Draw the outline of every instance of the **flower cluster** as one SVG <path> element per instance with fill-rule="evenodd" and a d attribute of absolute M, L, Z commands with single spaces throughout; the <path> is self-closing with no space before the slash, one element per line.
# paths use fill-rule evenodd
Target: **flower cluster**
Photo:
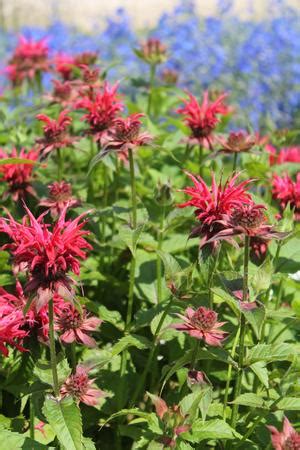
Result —
<path fill-rule="evenodd" d="M 274 199 L 279 202 L 282 212 L 288 205 L 294 212 L 295 220 L 300 221 L 300 173 L 298 173 L 296 177 L 296 181 L 293 181 L 291 177 L 287 173 L 281 177 L 275 174 L 272 181 L 272 194 Z"/>

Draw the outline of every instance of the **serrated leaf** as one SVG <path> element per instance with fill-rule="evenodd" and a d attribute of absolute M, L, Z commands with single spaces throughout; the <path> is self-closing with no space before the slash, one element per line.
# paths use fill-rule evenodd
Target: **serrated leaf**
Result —
<path fill-rule="evenodd" d="M 134 258 L 135 256 L 136 250 L 138 242 L 141 236 L 144 226 L 144 224 L 139 225 L 136 229 L 132 229 L 129 225 L 125 224 L 120 227 L 119 232 L 119 236 L 120 240 L 126 244 L 126 245 L 130 250 L 133 256 Z"/>
<path fill-rule="evenodd" d="M 300 411 L 300 398 L 294 397 L 286 397 L 282 399 L 276 404 L 276 408 L 279 410 L 296 411 Z"/>
<path fill-rule="evenodd" d="M 295 355 L 300 353 L 299 347 L 298 350 L 295 345 L 286 343 L 282 343 L 280 344 L 259 344 L 255 346 L 251 349 L 248 352 L 245 362 L 246 365 L 250 365 L 256 362 L 261 361 L 268 363 L 275 361 L 292 361 Z"/>
<path fill-rule="evenodd" d="M 139 336 L 134 334 L 130 335 L 128 335 L 123 337 L 113 346 L 112 351 L 112 355 L 114 356 L 120 353 L 124 350 L 131 346 L 135 347 L 139 349 L 143 349 L 150 348 L 152 344 L 151 343 L 148 339 L 143 336 Z"/>
<path fill-rule="evenodd" d="M 84 450 L 96 450 L 96 447 L 94 443 L 91 438 L 84 437 L 82 440 Z"/>
<path fill-rule="evenodd" d="M 43 408 L 43 413 L 47 419 L 47 420 L 54 431 L 60 443 L 68 450 L 83 450 L 82 437 L 82 423 L 81 414 L 78 406 L 74 402 L 72 398 L 69 397 L 59 400 L 47 396 Z"/>
<path fill-rule="evenodd" d="M 129 409 L 124 409 L 113 414 L 103 423 L 105 424 L 101 424 L 102 427 L 109 422 L 114 419 L 122 416 L 133 415 L 139 417 L 143 419 L 147 422 L 150 429 L 152 431 L 156 434 L 160 435 L 164 432 L 163 431 L 160 427 L 159 421 L 157 416 L 153 413 L 149 413 L 147 412 L 141 411 L 137 408 L 133 408 Z"/>
<path fill-rule="evenodd" d="M 262 305 L 260 306 L 250 310 L 244 309 L 244 308 L 240 306 L 240 309 L 242 313 L 251 326 L 257 338 L 260 339 L 260 336 L 263 324 L 266 316 L 266 312 L 264 306 Z"/>
<path fill-rule="evenodd" d="M 217 419 L 208 421 L 204 423 L 201 419 L 197 419 L 192 425 L 191 432 L 183 433 L 179 436 L 190 442 L 194 443 L 198 443 L 203 440 L 210 439 L 233 439 L 239 436 L 225 421 Z"/>
<path fill-rule="evenodd" d="M 264 404 L 264 400 L 259 396 L 257 394 L 251 393 L 247 393 L 239 395 L 234 401 L 230 403 L 241 405 L 248 406 L 255 408 L 263 408 Z"/>
<path fill-rule="evenodd" d="M 269 384 L 268 371 L 264 362 L 260 361 L 251 365 L 250 367 L 252 370 L 256 375 L 264 386 L 268 389 L 269 388 Z"/>
<path fill-rule="evenodd" d="M 2 449 L 13 450 L 47 450 L 48 446 L 42 444 L 26 436 L 26 435 L 15 432 L 9 430 L 1 429 L 0 432 L 0 442 L 3 443 Z"/>

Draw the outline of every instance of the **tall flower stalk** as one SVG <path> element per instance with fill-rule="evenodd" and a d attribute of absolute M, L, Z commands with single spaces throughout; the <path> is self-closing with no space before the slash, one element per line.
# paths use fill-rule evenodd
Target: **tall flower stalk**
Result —
<path fill-rule="evenodd" d="M 238 370 L 234 392 L 234 400 L 240 395 L 242 386 L 243 370 L 244 355 L 245 351 L 244 347 L 245 343 L 245 338 L 247 329 L 245 317 L 241 312 L 240 321 L 240 326 L 239 347 L 238 366 Z M 245 235 L 244 242 L 244 257 L 243 280 L 243 294 L 242 301 L 247 303 L 248 291 L 248 271 L 249 261 L 250 243 L 250 239 L 249 235 Z M 239 405 L 235 403 L 233 406 L 231 418 L 231 426 L 235 429 L 237 421 Z"/>
<path fill-rule="evenodd" d="M 57 363 L 55 346 L 54 325 L 54 313 L 53 298 L 51 298 L 48 303 L 49 325 L 49 341 L 50 353 L 51 367 L 53 382 L 53 387 L 55 396 L 58 397 L 59 395 L 59 384 L 58 382 Z"/>

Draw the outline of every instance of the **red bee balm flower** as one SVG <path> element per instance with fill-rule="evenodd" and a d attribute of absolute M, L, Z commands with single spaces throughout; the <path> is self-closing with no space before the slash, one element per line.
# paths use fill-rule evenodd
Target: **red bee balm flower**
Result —
<path fill-rule="evenodd" d="M 140 118 L 144 116 L 143 114 L 139 114 L 135 113 L 125 118 L 118 118 L 113 121 L 113 125 L 108 134 L 106 140 L 104 144 L 103 155 L 107 153 L 112 150 L 119 152 L 122 155 L 126 157 L 129 149 L 133 149 L 137 147 L 149 144 L 152 140 L 151 135 L 146 132 L 141 132 L 140 129 L 142 124 Z"/>
<path fill-rule="evenodd" d="M 200 105 L 195 97 L 189 92 L 189 100 L 183 100 L 185 106 L 178 109 L 177 112 L 183 115 L 185 122 L 190 129 L 192 133 L 190 140 L 192 144 L 207 144 L 210 148 L 212 145 L 212 133 L 219 122 L 219 115 L 226 115 L 229 111 L 228 107 L 223 102 L 227 95 L 226 93 L 221 95 L 214 101 L 210 103 L 208 91 L 204 92 L 202 105 Z"/>
<path fill-rule="evenodd" d="M 38 41 L 35 41 L 31 39 L 27 39 L 23 36 L 21 36 L 17 46 L 5 70 L 9 78 L 14 86 L 19 85 L 23 82 L 24 79 L 33 79 L 38 73 L 49 70 L 48 52 L 49 52 L 46 39 L 42 39 Z"/>
<path fill-rule="evenodd" d="M 147 63 L 151 65 L 157 65 L 166 61 L 167 57 L 167 48 L 159 39 L 155 38 L 149 38 L 146 42 L 142 44 L 140 49 L 136 49 L 135 52 L 138 57 Z"/>
<path fill-rule="evenodd" d="M 296 146 L 283 148 L 277 153 L 276 148 L 270 145 L 268 147 L 267 145 L 267 150 L 270 154 L 270 164 L 272 165 L 276 164 L 278 165 L 290 162 L 293 163 L 300 163 L 300 146 Z"/>
<path fill-rule="evenodd" d="M 54 104 L 58 104 L 65 108 L 66 107 L 71 107 L 77 95 L 70 81 L 66 81 L 52 80 L 52 82 L 54 86 L 53 91 L 52 93 L 45 96 L 45 97 L 49 102 Z"/>
<path fill-rule="evenodd" d="M 224 228 L 220 221 L 225 214 L 230 214 L 235 207 L 250 203 L 251 199 L 250 195 L 246 191 L 247 186 L 252 180 L 244 181 L 236 185 L 235 183 L 239 175 L 239 173 L 227 180 L 223 186 L 221 184 L 217 185 L 214 175 L 212 177 L 212 184 L 209 188 L 200 176 L 195 176 L 186 172 L 193 182 L 195 187 L 188 187 L 182 190 L 192 198 L 192 199 L 177 206 L 183 208 L 189 206 L 196 208 L 195 212 L 196 218 L 200 221 L 200 225 L 194 228 L 189 237 L 201 236 L 200 246 L 202 247 L 210 239 L 221 230 Z"/>
<path fill-rule="evenodd" d="M 75 64 L 75 58 L 72 56 L 67 54 L 61 53 L 60 53 L 55 56 L 53 61 L 54 69 L 58 74 L 60 74 L 63 79 L 63 80 L 68 81 L 73 79 L 73 75 Z"/>
<path fill-rule="evenodd" d="M 296 177 L 295 183 L 287 174 L 281 177 L 275 174 L 272 183 L 272 193 L 275 200 L 279 201 L 281 209 L 284 210 L 289 203 L 291 209 L 295 209 L 294 210 L 295 221 L 300 221 L 300 173 L 298 173 Z"/>
<path fill-rule="evenodd" d="M 38 310 L 50 299 L 52 298 L 54 293 L 58 293 L 63 297 L 72 297 L 70 290 L 75 282 L 68 275 L 69 271 L 79 276 L 80 270 L 79 259 L 87 258 L 85 249 L 92 249 L 91 245 L 83 238 L 90 233 L 82 229 L 86 222 L 81 220 L 87 213 L 82 214 L 75 219 L 66 221 L 65 216 L 66 216 L 67 206 L 62 212 L 58 220 L 53 226 L 51 230 L 49 225 L 43 222 L 45 214 L 40 215 L 36 220 L 29 209 L 25 206 L 28 216 L 24 217 L 22 223 L 17 223 L 10 214 L 8 219 L 1 219 L 0 226 L 0 231 L 6 233 L 12 240 L 11 244 L 4 245 L 4 248 L 10 248 L 13 256 L 14 265 L 29 273 L 29 279 L 24 292 L 37 292 L 37 297 L 36 301 Z"/>
<path fill-rule="evenodd" d="M 14 147 L 9 155 L 5 153 L 0 148 L 0 158 L 19 158 L 28 160 L 29 164 L 23 163 L 15 163 L 5 164 L 0 166 L 0 175 L 4 181 L 8 184 L 8 189 L 5 193 L 5 197 L 11 195 L 13 200 L 17 201 L 25 198 L 26 194 L 36 196 L 36 192 L 31 185 L 32 175 L 34 165 L 30 163 L 38 160 L 39 152 L 32 150 L 26 151 L 25 149 L 21 149 L 19 153 Z"/>
<path fill-rule="evenodd" d="M 61 214 L 65 207 L 71 208 L 79 205 L 81 203 L 76 198 L 72 197 L 72 188 L 70 184 L 64 181 L 59 182 L 54 182 L 48 186 L 49 190 L 49 199 L 43 199 L 39 202 L 39 206 L 43 206 L 49 209 L 53 218 L 57 217 Z"/>
<path fill-rule="evenodd" d="M 94 316 L 89 317 L 84 306 L 81 313 L 78 311 L 73 304 L 62 301 L 59 309 L 56 310 L 56 318 L 55 322 L 57 331 L 61 332 L 60 339 L 63 342 L 68 344 L 74 342 L 81 343 L 89 347 L 94 347 L 97 345 L 95 340 L 89 336 L 89 332 L 95 331 L 99 327 L 102 322 L 102 320 Z"/>
<path fill-rule="evenodd" d="M 273 448 L 276 450 L 300 450 L 300 435 L 292 426 L 287 418 L 285 416 L 283 424 L 283 431 L 279 432 L 274 426 L 267 426 L 271 433 L 271 437 Z"/>
<path fill-rule="evenodd" d="M 200 339 L 204 340 L 208 345 L 217 346 L 221 346 L 222 341 L 228 333 L 224 331 L 219 329 L 219 328 L 227 322 L 217 322 L 218 314 L 212 310 L 205 307 L 199 307 L 196 311 L 189 307 L 185 310 L 185 315 L 177 314 L 184 322 L 176 324 L 172 324 L 171 327 L 176 329 L 180 331 L 185 331 L 191 336 Z"/>
<path fill-rule="evenodd" d="M 96 406 L 101 398 L 106 397 L 106 393 L 94 386 L 94 379 L 88 379 L 88 370 L 84 366 L 77 366 L 75 374 L 70 375 L 60 389 L 60 393 L 62 397 L 68 396 L 72 396 L 78 403 L 82 402 L 90 406 Z"/>
<path fill-rule="evenodd" d="M 14 347 L 21 351 L 26 351 L 20 344 L 25 336 L 27 335 L 27 332 L 21 329 L 24 321 L 24 317 L 21 311 L 14 311 L 8 314 L 2 316 L 2 312 L 0 309 L 0 351 L 4 356 L 8 356 L 9 351 L 8 350 L 7 345 Z"/>
<path fill-rule="evenodd" d="M 54 150 L 59 148 L 71 146 L 74 142 L 76 138 L 70 136 L 67 131 L 72 121 L 71 117 L 67 115 L 69 111 L 65 110 L 59 114 L 58 119 L 52 119 L 44 114 L 40 114 L 35 117 L 46 124 L 43 127 L 44 137 L 37 140 L 42 157 L 45 157 L 49 153 Z"/>
<path fill-rule="evenodd" d="M 107 83 L 94 95 L 96 96 L 92 99 L 88 96 L 84 97 L 77 102 L 75 107 L 80 109 L 82 108 L 88 111 L 82 118 L 84 120 L 90 125 L 90 134 L 94 135 L 97 141 L 101 141 L 102 138 L 106 133 L 108 129 L 112 124 L 117 114 L 124 108 L 123 104 L 118 101 L 117 93 L 118 83 L 111 87 Z"/>

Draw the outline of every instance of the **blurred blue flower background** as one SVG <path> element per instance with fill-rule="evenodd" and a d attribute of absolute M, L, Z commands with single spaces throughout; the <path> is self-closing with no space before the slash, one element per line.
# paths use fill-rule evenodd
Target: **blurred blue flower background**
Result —
<path fill-rule="evenodd" d="M 49 45 L 53 53 L 60 51 L 70 53 L 91 50 L 99 52 L 103 66 L 112 66 L 109 73 L 109 79 L 121 79 L 131 76 L 139 77 L 146 73 L 147 67 L 137 59 L 133 51 L 140 41 L 150 35 L 160 38 L 168 47 L 170 58 L 162 67 L 174 69 L 179 72 L 179 87 L 187 88 L 200 97 L 203 90 L 207 88 L 230 92 L 230 102 L 243 111 L 242 115 L 251 126 L 257 129 L 269 125 L 281 127 L 296 126 L 299 121 L 300 93 L 300 11 L 288 7 L 283 0 L 270 0 L 270 9 L 272 16 L 259 20 L 244 20 L 233 14 L 230 0 L 219 2 L 219 14 L 213 17 L 201 17 L 197 15 L 193 1 L 182 0 L 172 12 L 163 14 L 154 28 L 141 31 L 135 30 L 125 10 L 121 9 L 117 10 L 114 16 L 107 19 L 104 29 L 93 29 L 89 35 L 61 23 L 55 22 L 46 30 L 37 28 L 23 28 L 19 32 L 34 38 L 49 37 Z M 16 42 L 16 33 L 3 31 L 1 39 L 4 44 L 1 50 L 2 67 Z"/>

